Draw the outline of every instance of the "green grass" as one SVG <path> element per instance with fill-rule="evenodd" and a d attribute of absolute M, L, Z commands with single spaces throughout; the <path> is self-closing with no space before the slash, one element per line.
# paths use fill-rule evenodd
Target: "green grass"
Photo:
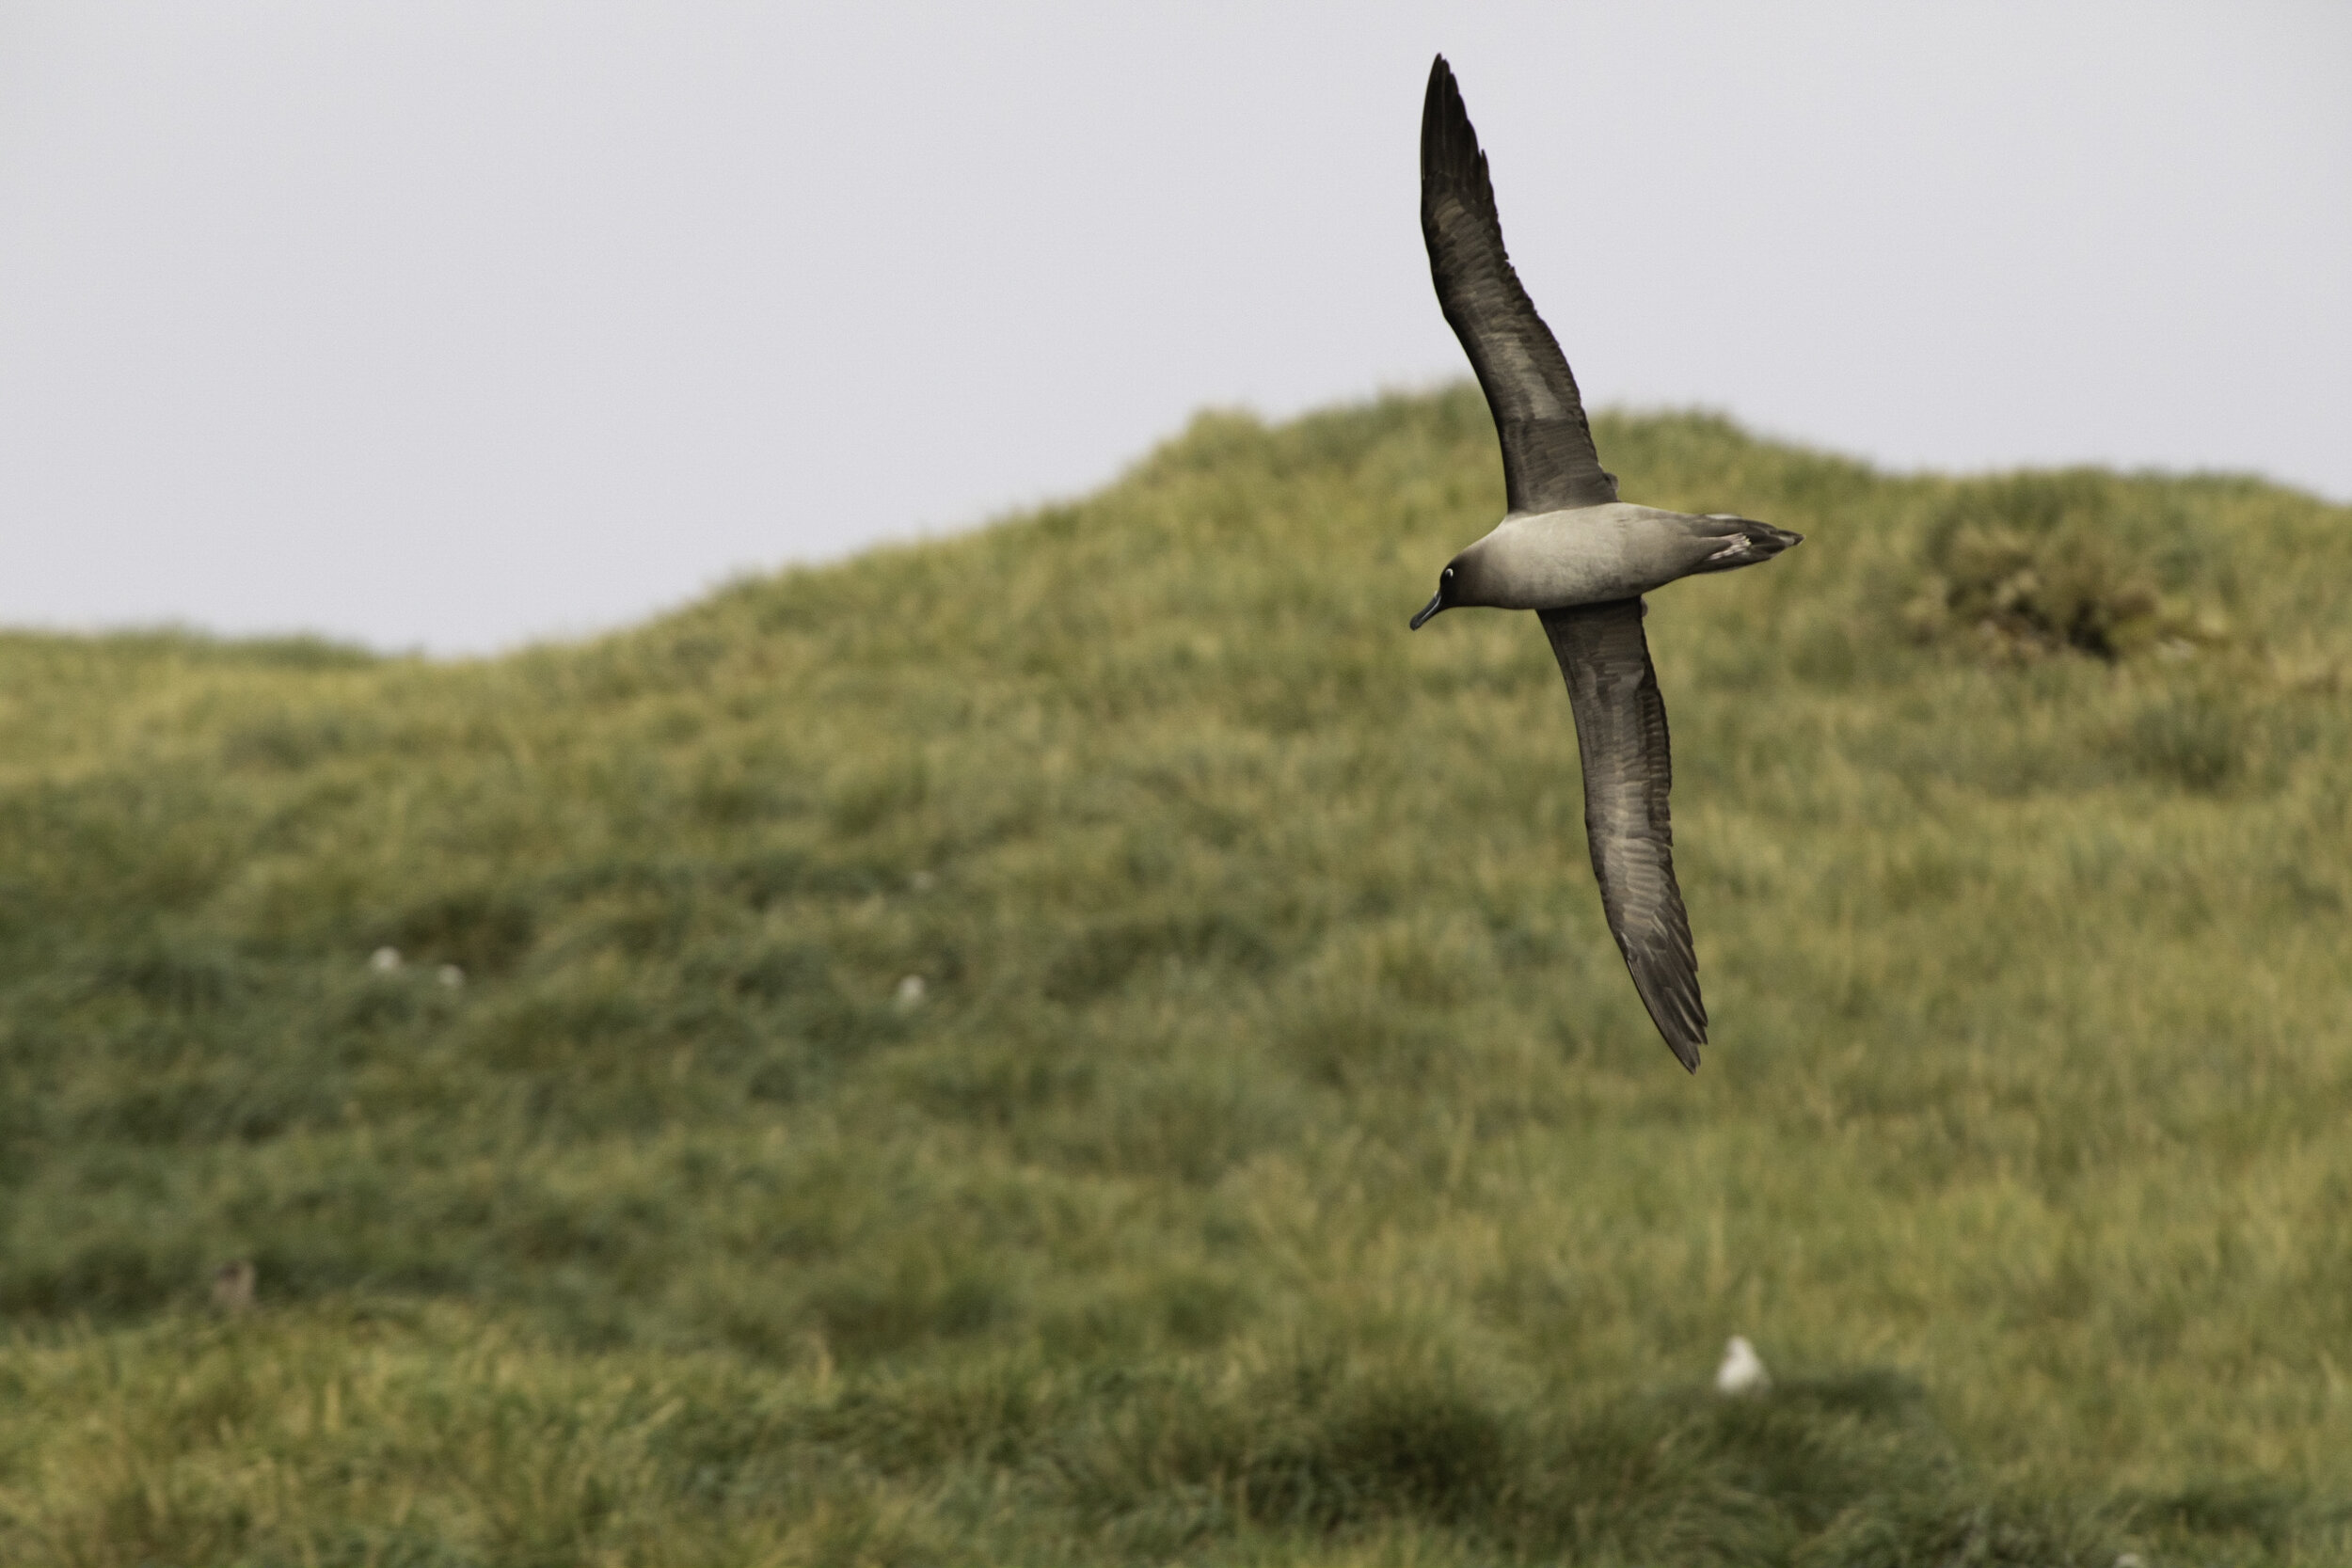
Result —
<path fill-rule="evenodd" d="M 1207 416 L 1103 494 L 962 538 L 747 582 L 630 634 L 462 665 L 182 636 L 0 638 L 0 1550 L 8 1563 L 1140 1562 L 2046 1563 L 2352 1560 L 2352 514 L 2246 478 L 1891 477 L 1690 416 L 1599 421 L 1628 495 L 1796 527 L 1809 542 L 1773 564 L 1665 590 L 1648 622 L 1677 739 L 1678 859 L 1717 1030 L 1703 1073 L 1687 1079 L 1653 1033 L 1605 930 L 1584 855 L 1573 728 L 1533 620 L 1465 611 L 1406 634 L 1438 563 L 1501 510 L 1492 431 L 1470 389 L 1262 425 Z M 1730 1332 L 1754 1338 L 1779 1379 L 1769 1398 L 1724 1402 L 1708 1381 Z M 211 1270 L 256 1263 L 255 1310 L 214 1312 Z"/>

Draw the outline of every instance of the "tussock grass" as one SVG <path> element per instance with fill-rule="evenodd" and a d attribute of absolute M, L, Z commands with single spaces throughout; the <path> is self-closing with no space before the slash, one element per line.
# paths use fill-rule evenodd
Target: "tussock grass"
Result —
<path fill-rule="evenodd" d="M 625 636 L 456 665 L 173 635 L 0 640 L 0 1559 L 76 1563 L 921 1561 L 2032 1563 L 2342 1561 L 2352 1553 L 2347 962 L 2352 515 L 2235 477 L 1892 478 L 1689 415 L 1601 421 L 1629 495 L 1793 526 L 1809 543 L 1768 568 L 1666 590 L 1649 622 L 1677 740 L 1677 847 L 1718 1037 L 1690 1081 L 1653 1037 L 1603 927 L 1584 860 L 1573 731 L 1545 642 L 1524 617 L 1463 614 L 1406 634 L 1434 566 L 1501 508 L 1490 426 L 1471 389 L 1263 425 L 1208 415 L 1103 494 L 962 538 L 749 582 Z M 1706 1383 L 1728 1333 L 1755 1338 L 1777 1374 L 1770 1396 L 1724 1402 Z M 252 1311 L 207 1308 L 214 1267 L 255 1262 Z"/>

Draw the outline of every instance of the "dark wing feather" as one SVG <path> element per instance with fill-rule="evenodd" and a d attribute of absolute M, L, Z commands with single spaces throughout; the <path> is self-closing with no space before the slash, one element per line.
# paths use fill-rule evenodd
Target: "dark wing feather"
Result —
<path fill-rule="evenodd" d="M 1502 447 L 1509 505 L 1512 512 L 1542 512 L 1601 504 L 1616 499 L 1615 480 L 1600 467 L 1571 368 L 1517 277 L 1504 247 L 1486 165 L 1451 70 L 1440 55 L 1430 72 L 1422 133 L 1422 219 L 1437 293 L 1444 314 L 1465 348 L 1495 418 Z"/>
<path fill-rule="evenodd" d="M 1643 631 L 1644 603 L 1638 598 L 1585 607 L 1538 611 L 1570 693 L 1582 766 L 1588 842 L 1607 919 L 1647 1010 L 1677 1057 L 1695 1072 L 1708 1028 L 1688 919 L 1673 869 L 1669 801 L 1671 768 L 1667 721 Z"/>

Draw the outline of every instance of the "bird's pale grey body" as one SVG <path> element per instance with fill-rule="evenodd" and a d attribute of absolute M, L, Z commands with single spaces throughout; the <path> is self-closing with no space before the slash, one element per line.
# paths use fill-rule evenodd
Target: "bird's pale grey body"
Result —
<path fill-rule="evenodd" d="M 1671 758 L 1665 714 L 1644 634 L 1645 595 L 1684 577 L 1754 565 L 1800 542 L 1800 535 L 1731 515 L 1688 515 L 1620 501 L 1614 476 L 1601 468 L 1573 376 L 1555 341 L 1519 284 L 1504 250 L 1488 170 L 1450 69 L 1441 55 L 1433 65 L 1422 123 L 1422 225 L 1439 305 L 1468 354 L 1498 425 L 1509 510 L 1493 531 L 1457 553 L 1441 573 L 1438 592 L 1410 623 L 1415 629 L 1445 609 L 1479 607 L 1537 611 L 1569 689 L 1583 775 L 1588 845 L 1608 922 L 1645 1006 L 1677 1059 L 1695 1072 L 1708 1032 L 1689 924 L 1671 862 Z"/>
<path fill-rule="evenodd" d="M 1758 549 L 1740 518 L 1679 514 L 1622 501 L 1591 507 L 1506 516 L 1491 532 L 1458 554 L 1452 564 L 1461 581 L 1450 604 L 1521 610 L 1563 609 L 1637 597 L 1693 573 L 1740 562 Z"/>

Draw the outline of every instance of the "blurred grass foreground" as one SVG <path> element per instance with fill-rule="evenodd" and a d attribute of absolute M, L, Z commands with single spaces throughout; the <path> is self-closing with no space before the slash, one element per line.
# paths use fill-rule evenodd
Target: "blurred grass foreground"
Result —
<path fill-rule="evenodd" d="M 1669 588 L 1648 622 L 1676 734 L 1677 847 L 1717 1036 L 1694 1081 L 1654 1037 L 1602 923 L 1583 849 L 1575 739 L 1560 678 L 1532 618 L 1467 611 L 1406 633 L 1440 562 L 1501 511 L 1492 427 L 1469 388 L 1264 425 L 1209 415 L 1100 495 L 961 537 L 740 584 L 635 632 L 459 665 L 175 635 L 0 640 L 0 1562 L 84 1564 L 1114 1563 L 2070 1564 L 2352 1561 L 2352 513 L 2243 477 L 1890 477 L 1692 416 L 1604 419 L 1598 435 L 1629 496 L 1796 527 L 1809 543 L 1768 568 Z M 1710 1374 L 1735 1331 L 1771 1364 L 1770 1391 L 1726 1399 Z"/>

